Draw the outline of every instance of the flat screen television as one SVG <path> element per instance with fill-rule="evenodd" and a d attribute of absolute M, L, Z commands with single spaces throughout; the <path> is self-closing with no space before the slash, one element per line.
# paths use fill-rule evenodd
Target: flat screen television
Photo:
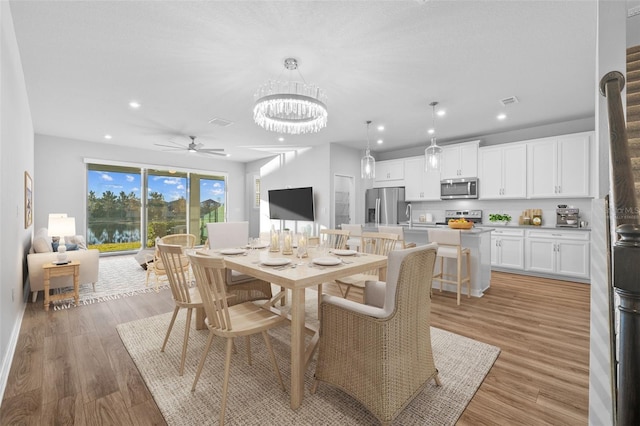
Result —
<path fill-rule="evenodd" d="M 314 211 L 313 192 L 312 187 L 271 190 L 268 191 L 269 209 L 270 219 L 309 221 L 314 221 Z"/>

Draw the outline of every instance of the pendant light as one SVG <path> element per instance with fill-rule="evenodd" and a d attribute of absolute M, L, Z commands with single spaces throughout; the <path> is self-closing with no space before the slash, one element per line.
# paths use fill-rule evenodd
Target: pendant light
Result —
<path fill-rule="evenodd" d="M 365 155 L 361 160 L 361 179 L 371 179 L 375 178 L 375 159 L 371 156 L 370 152 L 369 137 L 369 128 L 372 121 L 366 121 L 367 129 L 367 145 Z"/>
<path fill-rule="evenodd" d="M 442 148 L 436 144 L 435 119 L 436 113 L 435 108 L 438 102 L 431 102 L 430 105 L 432 108 L 433 134 L 431 140 L 431 145 L 425 149 L 425 169 L 427 172 L 436 171 L 440 171 L 441 166 L 442 152 Z"/>

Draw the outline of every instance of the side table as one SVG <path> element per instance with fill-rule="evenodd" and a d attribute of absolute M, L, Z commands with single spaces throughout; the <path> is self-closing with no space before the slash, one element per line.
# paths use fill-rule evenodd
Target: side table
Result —
<path fill-rule="evenodd" d="M 44 276 L 44 307 L 45 311 L 48 311 L 50 302 L 74 297 L 76 307 L 79 303 L 79 273 L 80 261 L 71 261 L 70 263 L 59 265 L 52 263 L 43 264 Z M 49 294 L 50 286 L 50 279 L 56 277 L 61 277 L 63 276 L 73 276 L 74 290 L 71 292 L 51 295 Z"/>

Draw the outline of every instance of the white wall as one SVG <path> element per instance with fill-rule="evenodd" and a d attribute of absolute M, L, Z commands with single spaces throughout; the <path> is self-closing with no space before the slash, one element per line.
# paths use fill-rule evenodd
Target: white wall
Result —
<path fill-rule="evenodd" d="M 24 172 L 26 171 L 33 176 L 34 163 L 33 158 L 34 147 L 33 136 L 33 127 L 21 62 L 13 25 L 9 2 L 0 1 L 0 155 L 0 193 L 2 197 L 0 204 L 0 280 L 0 400 L 2 399 L 20 327 L 25 304 L 26 254 L 30 245 L 33 227 L 24 228 Z"/>
<path fill-rule="evenodd" d="M 35 180 L 36 200 L 35 229 L 47 226 L 48 214 L 54 212 L 66 213 L 76 218 L 76 225 L 78 234 L 86 234 L 86 166 L 84 159 L 117 161 L 158 166 L 176 169 L 182 168 L 228 174 L 227 190 L 228 194 L 227 216 L 229 221 L 245 220 L 245 163 L 214 159 L 201 155 L 177 154 L 119 146 L 115 150 L 113 145 L 88 142 L 43 135 L 35 135 Z"/>

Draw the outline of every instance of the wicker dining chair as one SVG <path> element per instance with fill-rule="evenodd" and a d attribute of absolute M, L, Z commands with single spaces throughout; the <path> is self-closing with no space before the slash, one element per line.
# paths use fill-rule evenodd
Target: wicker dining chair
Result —
<path fill-rule="evenodd" d="M 315 392 L 320 381 L 336 386 L 359 401 L 383 424 L 389 424 L 419 393 L 430 379 L 434 379 L 437 385 L 441 385 L 432 352 L 430 331 L 431 285 L 436 253 L 436 244 L 431 244 L 414 248 L 393 251 L 389 253 L 386 285 L 379 282 L 368 282 L 365 288 L 365 305 L 335 296 L 325 295 L 321 306 L 321 320 L 317 364 L 311 393 Z"/>
<path fill-rule="evenodd" d="M 387 256 L 395 248 L 398 241 L 398 235 L 393 233 L 369 232 L 365 232 L 361 234 L 360 251 L 364 253 L 374 254 Z M 365 288 L 365 281 L 378 281 L 378 269 L 374 269 L 366 272 L 334 280 L 338 286 L 343 297 L 347 298 L 352 287 Z"/>
<path fill-rule="evenodd" d="M 224 277 L 226 273 L 224 258 L 195 254 L 189 254 L 197 286 L 201 294 L 206 316 L 205 322 L 209 331 L 209 336 L 200 360 L 191 391 L 195 390 L 214 337 L 215 336 L 226 338 L 226 356 L 222 389 L 221 406 L 219 416 L 219 424 L 223 426 L 225 414 L 231 358 L 234 347 L 233 340 L 236 337 L 246 336 L 248 364 L 251 364 L 250 341 L 250 335 L 261 333 L 268 351 L 272 365 L 282 389 L 286 391 L 267 331 L 285 323 L 286 317 L 270 311 L 250 302 L 233 305 L 229 305 Z"/>
<path fill-rule="evenodd" d="M 189 335 L 192 313 L 194 309 L 203 307 L 201 298 L 198 289 L 189 285 L 188 274 L 189 260 L 185 254 L 182 247 L 178 245 L 169 245 L 158 243 L 157 248 L 169 282 L 173 298 L 175 305 L 173 314 L 160 352 L 164 352 L 167 343 L 178 313 L 182 309 L 187 309 L 187 313 L 181 360 L 179 370 L 179 375 L 183 374 Z"/>

